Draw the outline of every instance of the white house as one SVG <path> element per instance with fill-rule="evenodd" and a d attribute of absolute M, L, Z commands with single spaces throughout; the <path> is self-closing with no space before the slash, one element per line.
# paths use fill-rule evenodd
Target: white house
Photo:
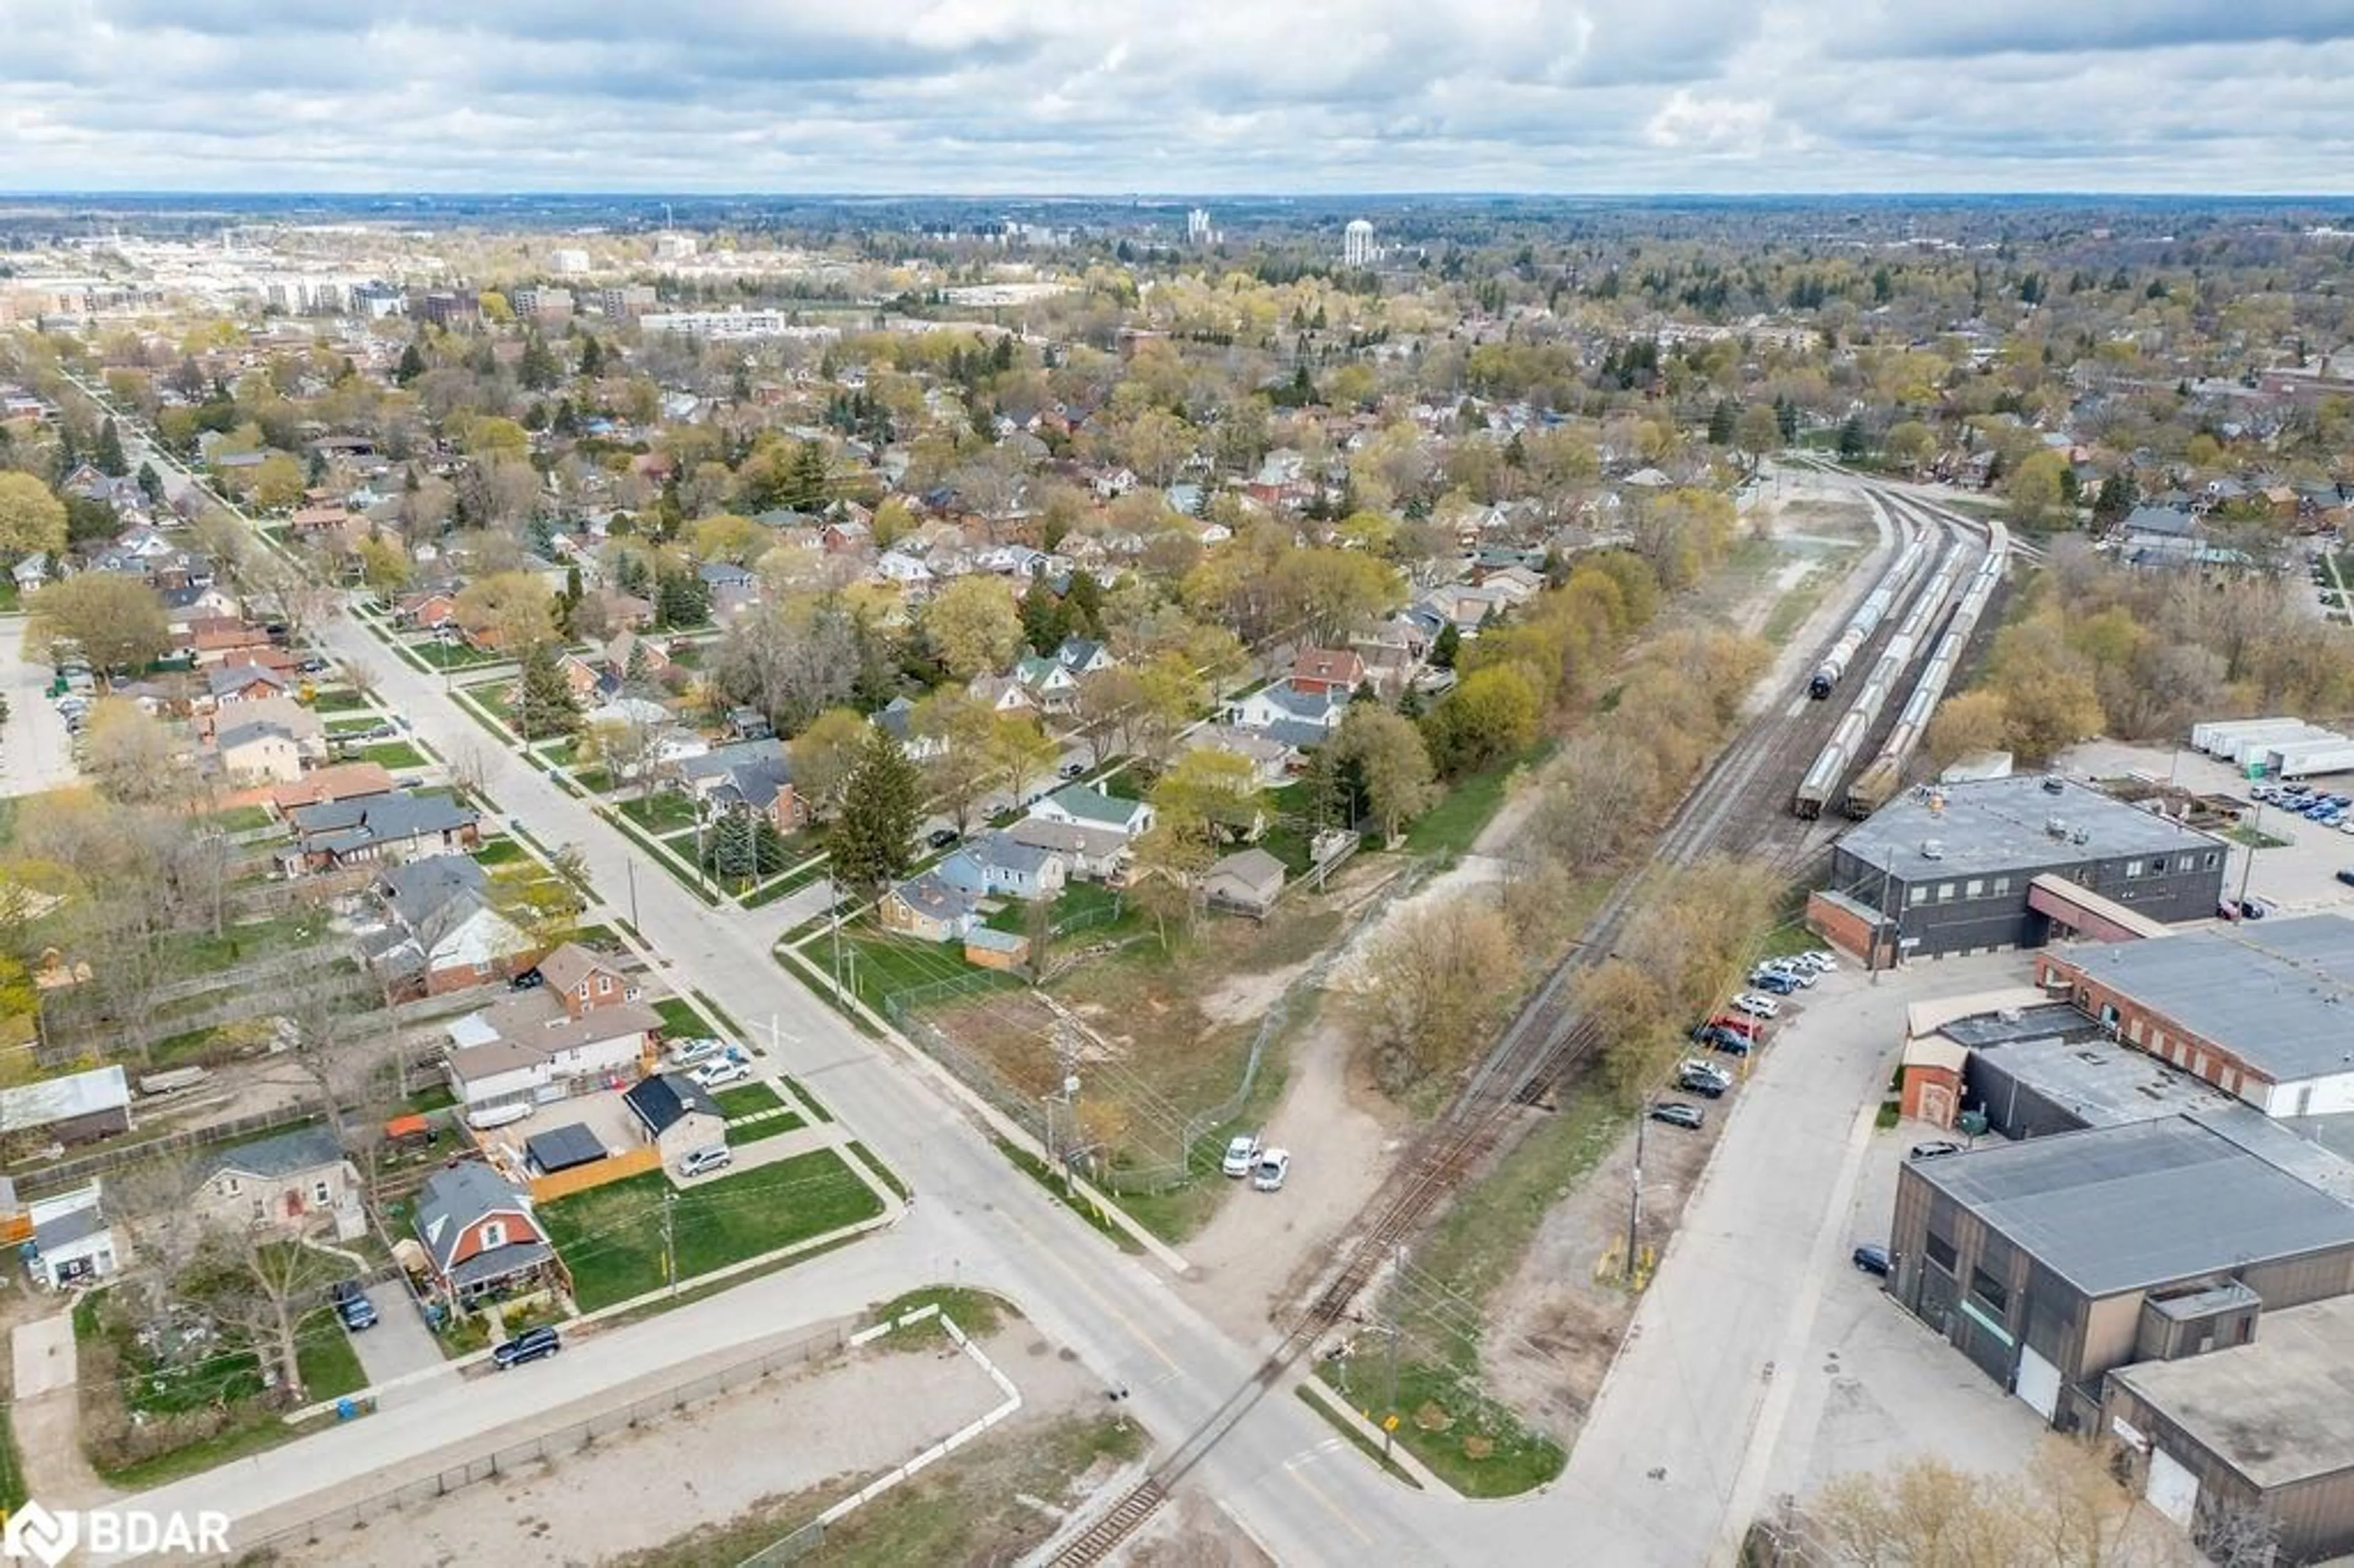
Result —
<path fill-rule="evenodd" d="M 1339 691 L 1303 691 L 1286 679 L 1225 704 L 1224 723 L 1239 729 L 1271 735 L 1291 745 L 1314 745 L 1340 726 L 1345 715 L 1351 694 Z"/>
<path fill-rule="evenodd" d="M 663 1026 L 661 1015 L 637 1000 L 623 980 L 584 951 L 568 944 L 542 959 L 545 985 L 513 996 L 450 1024 L 448 1066 L 451 1083 L 470 1111 L 518 1104 L 546 1103 L 634 1080 L 651 1062 L 656 1033 Z"/>
<path fill-rule="evenodd" d="M 917 590 L 927 588 L 933 582 L 935 574 L 926 563 L 901 550 L 885 551 L 876 558 L 873 569 L 878 577 L 909 590 Z"/>
<path fill-rule="evenodd" d="M 84 1188 L 29 1202 L 27 1213 L 32 1235 L 19 1249 L 29 1277 L 43 1288 L 54 1289 L 80 1281 L 102 1279 L 113 1274 L 122 1261 L 111 1228 L 102 1213 L 101 1183 L 94 1181 Z"/>
<path fill-rule="evenodd" d="M 1044 821 L 1113 830 L 1132 840 L 1149 831 L 1154 821 L 1154 810 L 1149 802 L 1110 796 L 1096 786 L 1073 783 L 1031 804 L 1028 814 Z"/>

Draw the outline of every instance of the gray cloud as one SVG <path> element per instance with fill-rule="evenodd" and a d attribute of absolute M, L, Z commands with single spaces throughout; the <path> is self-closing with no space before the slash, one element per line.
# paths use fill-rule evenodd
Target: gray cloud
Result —
<path fill-rule="evenodd" d="M 1100 0 L 1056 8 L 1017 0 L 668 0 L 661 5 L 589 5 L 572 0 L 395 0 L 336 9 L 308 0 L 0 0 L 0 188 L 1124 191 L 2029 189 L 2340 190 L 2354 183 L 2354 141 L 2335 102 L 2354 65 L 2354 0 L 1976 0 L 1941 6 L 1887 0 L 1331 0 L 1312 7 L 1267 0 Z"/>

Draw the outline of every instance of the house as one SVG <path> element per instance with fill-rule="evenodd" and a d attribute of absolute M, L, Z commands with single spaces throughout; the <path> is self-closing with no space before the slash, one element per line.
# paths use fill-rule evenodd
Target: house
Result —
<path fill-rule="evenodd" d="M 465 1161 L 435 1171 L 426 1179 L 416 1198 L 414 1228 L 424 1248 L 434 1289 L 454 1310 L 462 1313 L 482 1304 L 569 1285 L 563 1266 L 534 1215 L 530 1198 L 485 1162 Z"/>
<path fill-rule="evenodd" d="M 1305 747 L 1320 745 L 1342 723 L 1350 697 L 1346 691 L 1301 692 L 1287 679 L 1226 703 L 1223 717 L 1225 725 L 1242 730 L 1264 734 L 1293 747 Z"/>
<path fill-rule="evenodd" d="M 426 630 L 437 630 L 454 621 L 457 607 L 455 592 L 440 588 L 429 588 L 412 593 L 396 602 L 393 617 L 397 624 Z"/>
<path fill-rule="evenodd" d="M 1073 671 L 1055 659 L 1029 655 L 1017 660 L 1013 675 L 1029 695 L 1032 705 L 1045 713 L 1063 713 L 1070 708 L 1076 696 L 1077 682 Z"/>
<path fill-rule="evenodd" d="M 280 785 L 270 792 L 270 804 L 282 817 L 302 807 L 326 802 L 389 793 L 395 788 L 391 774 L 378 763 L 355 761 L 317 768 L 296 780 Z"/>
<path fill-rule="evenodd" d="M 1210 867 L 1200 885 L 1209 907 L 1231 910 L 1263 920 L 1271 911 L 1284 888 L 1287 872 L 1283 863 L 1261 848 L 1249 847 L 1223 857 Z"/>
<path fill-rule="evenodd" d="M 903 694 L 896 697 L 872 716 L 871 722 L 898 741 L 909 758 L 919 763 L 945 755 L 949 747 L 945 737 L 913 731 L 911 720 L 916 705 L 912 700 Z"/>
<path fill-rule="evenodd" d="M 686 1075 L 663 1073 L 646 1076 L 624 1094 L 624 1102 L 644 1137 L 660 1150 L 664 1162 L 673 1164 L 699 1150 L 726 1146 L 726 1118 L 709 1092 Z"/>
<path fill-rule="evenodd" d="M 570 698 L 576 706 L 586 707 L 593 701 L 619 689 L 619 680 L 610 678 L 596 666 L 574 653 L 567 652 L 559 659 L 557 667 Z M 504 694 L 511 709 L 520 702 L 521 685 L 519 681 L 506 689 Z"/>
<path fill-rule="evenodd" d="M 231 655 L 270 648 L 274 643 L 266 630 L 238 617 L 204 617 L 191 620 L 186 644 L 199 666 L 232 663 Z"/>
<path fill-rule="evenodd" d="M 726 562 L 705 562 L 698 566 L 697 574 L 705 586 L 716 595 L 724 589 L 750 591 L 756 587 L 756 575 L 745 566 Z"/>
<path fill-rule="evenodd" d="M 1071 784 L 1031 804 L 1028 814 L 1042 820 L 1112 830 L 1131 840 L 1148 831 L 1154 821 L 1154 810 L 1149 802 L 1110 796 L 1097 785 Z"/>
<path fill-rule="evenodd" d="M 101 1182 L 94 1181 L 81 1189 L 30 1202 L 27 1213 L 31 1236 L 18 1245 L 17 1252 L 34 1283 L 47 1290 L 102 1279 L 113 1274 L 123 1259 L 104 1213 Z"/>
<path fill-rule="evenodd" d="M 789 833 L 801 823 L 804 809 L 792 785 L 789 754 L 784 742 L 769 738 L 741 740 L 709 749 L 705 754 L 683 760 L 676 770 L 689 793 L 725 810 L 748 812 L 763 817 L 781 833 Z"/>
<path fill-rule="evenodd" d="M 1067 638 L 1055 651 L 1053 658 L 1076 678 L 1110 668 L 1116 662 L 1102 641 L 1075 636 Z"/>
<path fill-rule="evenodd" d="M 202 1182 L 193 1204 L 199 1213 L 235 1226 L 270 1224 L 299 1234 L 332 1221 L 338 1239 L 351 1239 L 367 1229 L 357 1175 L 333 1129 L 322 1122 L 252 1141 L 203 1151 L 196 1156 L 193 1175 Z"/>
<path fill-rule="evenodd" d="M 919 592 L 928 588 L 934 579 L 934 573 L 923 561 L 902 550 L 885 551 L 875 562 L 873 571 L 881 580 L 894 584 L 909 592 Z"/>
<path fill-rule="evenodd" d="M 926 871 L 896 885 L 885 895 L 878 906 L 881 922 L 887 930 L 938 943 L 963 937 L 979 925 L 979 895 L 950 885 L 934 872 Z"/>
<path fill-rule="evenodd" d="M 300 778 L 302 771 L 302 754 L 293 736 L 281 726 L 268 722 L 250 722 L 224 726 L 216 734 L 215 751 L 220 770 L 235 783 L 289 782 Z"/>
<path fill-rule="evenodd" d="M 1241 758 L 1251 766 L 1253 784 L 1263 789 L 1282 787 L 1303 760 L 1298 748 L 1267 734 L 1220 725 L 1206 726 L 1193 734 L 1185 748 L 1189 751 L 1200 749 L 1215 750 Z"/>
<path fill-rule="evenodd" d="M 1362 657 L 1352 650 L 1339 651 L 1310 647 L 1301 649 L 1297 655 L 1288 684 L 1293 691 L 1314 697 L 1337 693 L 1345 698 L 1366 681 L 1366 666 Z"/>
<path fill-rule="evenodd" d="M 595 1006 L 574 1006 L 569 997 L 549 995 L 550 987 L 514 994 L 450 1024 L 446 1033 L 452 1045 L 445 1059 L 451 1086 L 471 1112 L 515 1105 L 541 1104 L 620 1085 L 640 1075 L 650 1065 L 662 1016 L 640 1001 L 620 1000 Z"/>
<path fill-rule="evenodd" d="M 290 684 L 284 676 L 263 665 L 249 662 L 228 665 L 216 665 L 207 671 L 207 695 L 212 705 L 217 705 L 287 695 Z"/>
<path fill-rule="evenodd" d="M 413 996 L 440 995 L 505 978 L 527 961 L 535 947 L 531 937 L 493 906 L 486 871 L 469 855 L 440 854 L 388 865 L 379 874 L 373 889 L 385 914 L 385 927 L 362 944 L 370 967 L 388 991 Z"/>
<path fill-rule="evenodd" d="M 291 876 L 375 862 L 472 850 L 479 841 L 479 813 L 450 796 L 398 792 L 333 800 L 297 809 L 290 820 L 296 843 L 277 854 L 282 874 Z"/>
<path fill-rule="evenodd" d="M 51 563 L 47 552 L 37 551 L 24 556 L 11 569 L 11 577 L 19 594 L 30 594 L 47 584 L 51 577 Z"/>
<path fill-rule="evenodd" d="M 980 897 L 1004 895 L 1030 901 L 1058 896 L 1067 881 L 1067 866 L 1058 853 L 1021 842 L 1000 831 L 981 836 L 942 861 L 932 873 L 945 885 Z"/>
<path fill-rule="evenodd" d="M 640 992 L 618 969 L 577 943 L 566 942 L 548 953 L 536 967 L 543 980 L 543 989 L 562 999 L 566 1012 L 577 1017 L 602 1009 L 638 1001 Z"/>
<path fill-rule="evenodd" d="M 767 716 L 755 708 L 748 706 L 739 706 L 729 709 L 724 727 L 731 737 L 742 740 L 767 740 L 773 736 L 773 728 Z"/>
<path fill-rule="evenodd" d="M 22 1147 L 19 1139 L 38 1144 L 74 1145 L 123 1133 L 132 1127 L 131 1093 L 124 1067 L 115 1065 L 0 1089 L 0 1146 L 12 1151 Z"/>
<path fill-rule="evenodd" d="M 604 669 L 615 677 L 624 679 L 651 679 L 673 662 L 670 654 L 659 642 L 642 637 L 635 630 L 624 630 L 609 640 L 600 652 L 599 660 Z"/>
<path fill-rule="evenodd" d="M 1114 885 L 1125 882 L 1132 852 L 1129 836 L 1116 829 L 1025 816 L 1002 832 L 1015 843 L 1053 853 L 1063 861 L 1069 877 Z"/>
<path fill-rule="evenodd" d="M 974 700 L 991 712 L 1001 715 L 1031 711 L 1035 705 L 1029 691 L 1017 675 L 979 675 L 969 683 L 968 691 Z"/>

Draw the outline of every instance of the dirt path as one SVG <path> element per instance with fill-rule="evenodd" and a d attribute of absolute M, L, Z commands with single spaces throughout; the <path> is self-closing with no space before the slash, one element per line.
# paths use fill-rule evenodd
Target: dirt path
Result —
<path fill-rule="evenodd" d="M 354 1559 L 451 1565 L 491 1562 L 588 1564 L 651 1548 L 835 1480 L 854 1483 L 897 1465 L 1000 1403 L 997 1388 L 973 1361 L 936 1337 L 920 1349 L 868 1351 L 787 1375 L 497 1480 L 487 1481 L 281 1553 L 281 1563 L 326 1565 Z M 982 1349 L 1023 1394 L 1021 1422 L 1100 1403 L 1096 1380 L 1018 1320 L 982 1340 Z"/>

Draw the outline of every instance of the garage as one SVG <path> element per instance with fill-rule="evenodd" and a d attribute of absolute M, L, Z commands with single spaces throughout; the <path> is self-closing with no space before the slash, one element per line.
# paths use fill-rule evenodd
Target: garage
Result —
<path fill-rule="evenodd" d="M 2015 1382 L 2015 1393 L 2049 1424 L 2055 1418 L 2061 1385 L 2061 1376 L 2057 1367 L 2030 1348 L 2021 1347 Z"/>
<path fill-rule="evenodd" d="M 602 1141 L 585 1125 L 572 1122 L 529 1138 L 525 1148 L 531 1170 L 537 1175 L 549 1175 L 604 1160 L 608 1152 Z"/>
<path fill-rule="evenodd" d="M 2152 1450 L 2146 1489 L 2146 1500 L 2161 1514 L 2186 1531 L 2191 1527 L 2200 1491 L 2197 1475 L 2161 1448 Z"/>

